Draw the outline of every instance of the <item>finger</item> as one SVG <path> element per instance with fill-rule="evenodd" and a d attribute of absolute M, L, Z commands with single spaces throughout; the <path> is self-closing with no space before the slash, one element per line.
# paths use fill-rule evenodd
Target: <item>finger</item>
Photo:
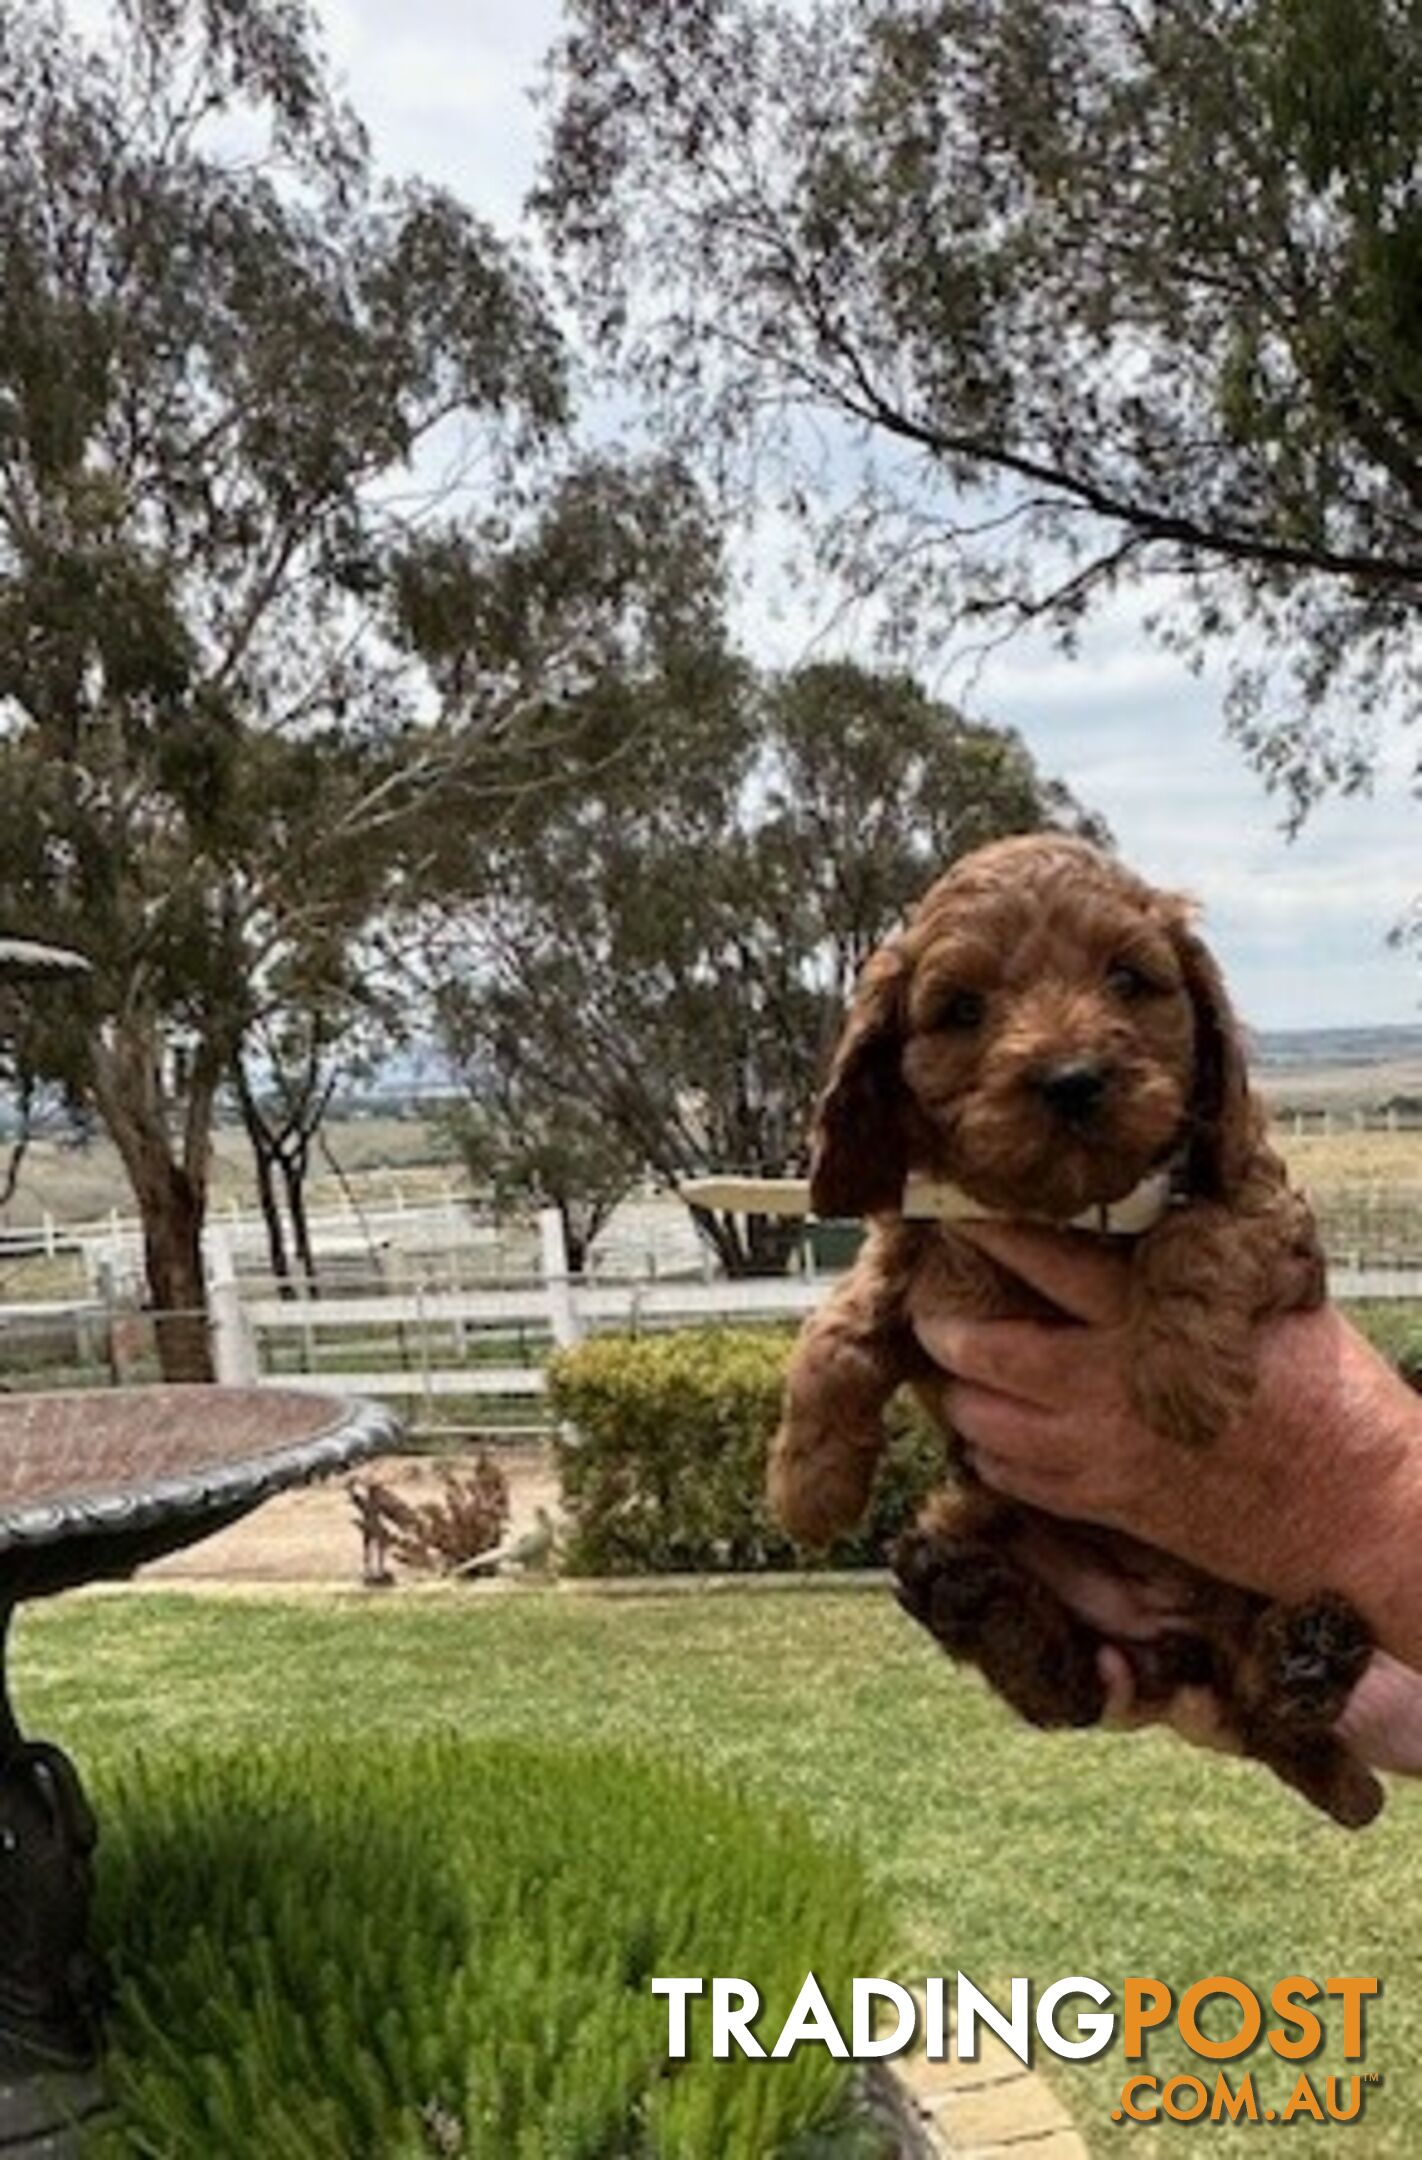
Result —
<path fill-rule="evenodd" d="M 1151 1607 L 1126 1580 L 1057 1556 L 1047 1555 L 1029 1560 L 1031 1572 L 1050 1586 L 1070 1609 L 1101 1632 L 1130 1641 L 1150 1641 L 1169 1631 L 1173 1618 Z"/>
<path fill-rule="evenodd" d="M 1050 1477 L 1063 1471 L 1057 1419 L 1048 1411 L 975 1384 L 952 1380 L 942 1390 L 943 1408 L 953 1430 L 971 1451 L 999 1459 L 1006 1466 L 1040 1470 Z"/>
<path fill-rule="evenodd" d="M 1073 1319 L 1096 1324 L 1115 1323 L 1126 1315 L 1130 1261 L 1105 1241 L 1089 1233 L 1056 1230 L 1043 1226 L 988 1219 L 954 1224 L 954 1234 L 965 1237 L 1006 1270 L 1034 1288 Z"/>
<path fill-rule="evenodd" d="M 1422 1772 L 1422 1675 L 1383 1652 L 1375 1652 L 1333 1730 L 1357 1755 L 1375 1767 L 1415 1776 Z"/>
<path fill-rule="evenodd" d="M 994 1454 L 990 1450 L 972 1449 L 966 1455 L 968 1466 L 984 1486 L 1001 1495 L 1054 1513 L 1065 1520 L 1083 1519 L 1083 1511 L 1074 1502 L 1075 1483 L 1053 1469 L 1040 1470 L 1033 1464 Z"/>
<path fill-rule="evenodd" d="M 1110 1643 L 1104 1643 L 1097 1652 L 1098 1671 L 1106 1691 L 1106 1697 L 1099 1722 L 1103 1727 L 1119 1730 L 1132 1728 L 1142 1722 L 1136 1703 L 1135 1675 L 1129 1660 L 1124 1653 Z"/>
<path fill-rule="evenodd" d="M 1024 1320 L 982 1320 L 941 1313 L 912 1314 L 917 1339 L 934 1361 L 958 1378 L 1041 1407 L 1058 1404 L 1077 1393 L 1090 1368 L 1100 1364 L 1100 1344 L 1088 1347 L 1083 1331 L 1066 1325 Z"/>

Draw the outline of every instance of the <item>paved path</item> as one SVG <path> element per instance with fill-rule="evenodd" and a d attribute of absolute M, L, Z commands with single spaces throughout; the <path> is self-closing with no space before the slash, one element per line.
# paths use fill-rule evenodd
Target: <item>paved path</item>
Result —
<path fill-rule="evenodd" d="M 361 1543 L 343 1476 L 281 1493 L 235 1525 L 141 1570 L 137 1580 L 150 1583 L 360 1584 Z M 500 1448 L 498 1458 L 509 1480 L 513 1535 L 531 1526 L 537 1505 L 557 1506 L 557 1482 L 546 1449 L 534 1444 Z M 355 1474 L 375 1476 L 414 1502 L 439 1495 L 439 1459 L 429 1455 L 380 1457 Z M 457 1468 L 469 1464 L 466 1453 L 450 1458 Z"/>

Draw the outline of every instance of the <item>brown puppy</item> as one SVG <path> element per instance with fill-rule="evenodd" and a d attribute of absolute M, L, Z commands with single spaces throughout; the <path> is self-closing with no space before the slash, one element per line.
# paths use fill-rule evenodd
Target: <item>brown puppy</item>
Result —
<path fill-rule="evenodd" d="M 866 1506 L 883 1441 L 882 1412 L 898 1384 L 910 1379 L 933 1411 L 937 1381 L 908 1324 L 910 1292 L 946 1309 L 1000 1317 L 1036 1310 L 1032 1296 L 944 1224 L 904 1221 L 898 1211 L 909 1172 L 950 1180 L 990 1212 L 1062 1223 L 1122 1199 L 1153 1174 L 1169 1184 L 1170 1205 L 1133 1246 L 1128 1327 L 1132 1391 L 1140 1414 L 1178 1454 L 1180 1509 L 1192 1507 L 1190 1455 L 1245 1411 L 1254 1385 L 1256 1327 L 1266 1315 L 1320 1304 L 1325 1276 L 1311 1215 L 1268 1146 L 1221 978 L 1178 897 L 1154 890 L 1088 843 L 1051 833 L 994 843 L 965 859 L 931 889 L 907 924 L 866 964 L 816 1117 L 811 1184 L 817 1214 L 872 1218 L 862 1256 L 798 1339 L 769 1475 L 772 1507 L 794 1537 L 820 1545 L 852 1526 Z M 1287 1609 L 1140 1550 L 1123 1536 L 1075 1529 L 1103 1566 L 1168 1568 L 1191 1624 L 1132 1650 L 1140 1696 L 1160 1702 L 1186 1681 L 1214 1686 L 1241 1745 L 1344 1824 L 1361 1825 L 1382 1805 L 1382 1787 L 1329 1732 L 1372 1649 L 1362 1620 L 1329 1593 Z M 1022 1714 L 1039 1725 L 1091 1725 L 1104 1707 L 1095 1634 L 1031 1570 L 1032 1552 L 1063 1533 L 1038 1511 L 994 1496 L 960 1469 L 932 1498 L 894 1556 L 902 1603 L 952 1655 L 971 1660 Z"/>

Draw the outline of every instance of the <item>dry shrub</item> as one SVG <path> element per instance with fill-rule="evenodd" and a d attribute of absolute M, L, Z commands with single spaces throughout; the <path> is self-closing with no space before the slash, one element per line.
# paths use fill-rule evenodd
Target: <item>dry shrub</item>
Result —
<path fill-rule="evenodd" d="M 414 1502 L 377 1480 L 352 1481 L 349 1491 L 366 1546 L 366 1571 L 368 1580 L 386 1579 L 383 1564 L 387 1555 L 405 1566 L 426 1571 L 449 1572 L 497 1546 L 506 1534 L 511 1509 L 505 1471 L 483 1450 L 466 1472 L 442 1466 L 439 1498 Z"/>

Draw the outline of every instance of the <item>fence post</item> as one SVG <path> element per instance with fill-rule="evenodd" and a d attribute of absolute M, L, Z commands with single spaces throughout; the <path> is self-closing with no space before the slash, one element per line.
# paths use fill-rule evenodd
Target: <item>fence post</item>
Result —
<path fill-rule="evenodd" d="M 538 1217 L 543 1281 L 547 1304 L 550 1329 L 557 1348 L 569 1347 L 580 1340 L 582 1331 L 574 1303 L 562 1217 L 556 1208 L 540 1210 Z"/>
<path fill-rule="evenodd" d="M 226 1231 L 210 1226 L 206 1237 L 214 1372 L 219 1385 L 251 1387 L 260 1379 L 255 1341 L 242 1305 L 230 1237 Z"/>
<path fill-rule="evenodd" d="M 433 1423 L 433 1391 L 431 1377 L 432 1365 L 429 1336 L 429 1321 L 426 1303 L 426 1286 L 423 1271 L 417 1279 L 415 1288 L 416 1322 L 419 1346 L 420 1379 L 426 1424 Z"/>

